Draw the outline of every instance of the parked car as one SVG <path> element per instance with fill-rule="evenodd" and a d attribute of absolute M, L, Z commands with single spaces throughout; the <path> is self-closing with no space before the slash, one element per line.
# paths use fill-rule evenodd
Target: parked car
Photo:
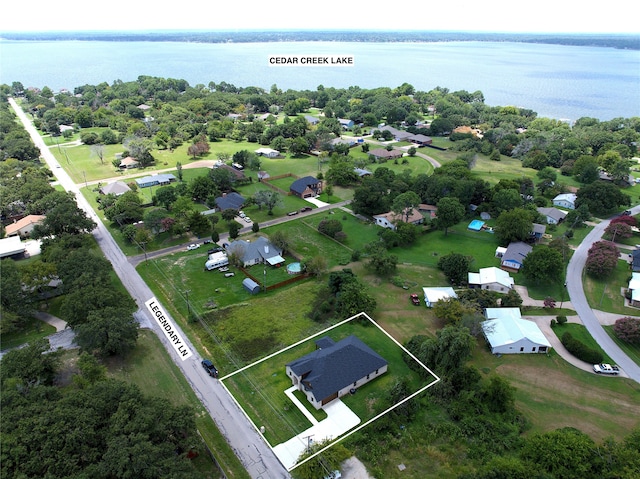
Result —
<path fill-rule="evenodd" d="M 208 359 L 205 359 L 201 361 L 202 366 L 211 377 L 217 378 L 219 373 L 218 371 L 212 362 Z"/>
<path fill-rule="evenodd" d="M 293 211 L 286 214 L 289 216 L 293 216 L 298 214 L 298 211 Z"/>
<path fill-rule="evenodd" d="M 205 239 L 203 242 L 203 244 L 211 244 L 213 241 L 210 239 Z"/>
<path fill-rule="evenodd" d="M 241 218 L 245 218 L 246 214 L 242 211 L 239 211 L 239 215 Z"/>
<path fill-rule="evenodd" d="M 235 274 L 232 272 L 227 272 L 229 273 L 225 273 L 224 275 L 226 278 L 231 277 L 233 277 Z"/>
<path fill-rule="evenodd" d="M 299 210 L 302 214 L 304 212 L 310 211 L 313 209 L 310 207 L 304 207 Z"/>
<path fill-rule="evenodd" d="M 602 364 L 595 364 L 593 365 L 593 369 L 595 373 L 599 374 L 618 375 L 620 372 L 619 367 L 616 365 L 612 365 L 604 363 Z"/>
<path fill-rule="evenodd" d="M 418 295 L 414 293 L 410 295 L 411 303 L 412 301 L 413 305 L 419 306 L 420 304 L 420 300 Z"/>
<path fill-rule="evenodd" d="M 245 216 L 244 219 L 245 222 L 250 223 L 252 222 L 251 218 L 247 216 Z"/>
<path fill-rule="evenodd" d="M 219 252 L 223 251 L 223 248 L 219 247 L 210 248 L 207 252 L 208 256 L 209 255 Z"/>
<path fill-rule="evenodd" d="M 190 250 L 194 250 L 200 247 L 200 244 L 195 243 L 187 246 L 187 250 L 190 251 Z"/>

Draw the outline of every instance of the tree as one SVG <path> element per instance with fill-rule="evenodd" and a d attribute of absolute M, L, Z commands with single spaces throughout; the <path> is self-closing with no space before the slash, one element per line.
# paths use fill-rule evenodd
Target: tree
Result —
<path fill-rule="evenodd" d="M 416 207 L 421 203 L 420 197 L 414 191 L 407 191 L 400 194 L 395 197 L 392 203 L 392 209 L 397 216 L 402 217 L 404 222 L 408 223 Z"/>
<path fill-rule="evenodd" d="M 291 242 L 289 237 L 285 231 L 281 230 L 277 230 L 269 236 L 269 238 L 272 244 L 283 251 L 283 254 L 289 250 Z"/>
<path fill-rule="evenodd" d="M 438 261 L 438 267 L 445 275 L 452 284 L 459 285 L 465 284 L 468 279 L 468 275 L 473 259 L 472 257 L 466 256 L 460 253 L 451 253 L 441 257 Z"/>
<path fill-rule="evenodd" d="M 168 210 L 170 209 L 172 204 L 176 201 L 178 195 L 177 194 L 176 189 L 172 186 L 162 186 L 157 189 L 155 195 L 155 202 L 163 207 Z"/>
<path fill-rule="evenodd" d="M 105 308 L 89 311 L 86 321 L 74 328 L 76 335 L 76 342 L 84 351 L 101 356 L 124 355 L 134 348 L 138 335 L 138 324 L 129 310 L 118 306 L 110 306 Z"/>
<path fill-rule="evenodd" d="M 191 196 L 194 200 L 199 202 L 203 202 L 210 196 L 217 196 L 219 193 L 213 180 L 210 176 L 203 176 L 194 177 L 189 183 L 189 192 Z"/>
<path fill-rule="evenodd" d="M 189 213 L 187 220 L 188 226 L 190 231 L 198 237 L 208 236 L 211 231 L 211 224 L 207 218 L 198 211 L 194 210 Z"/>
<path fill-rule="evenodd" d="M 522 305 L 523 301 L 516 289 L 510 289 L 506 295 L 502 296 L 500 303 L 500 307 L 519 307 Z"/>
<path fill-rule="evenodd" d="M 338 220 L 334 219 L 322 219 L 318 225 L 318 231 L 323 234 L 332 238 L 334 238 L 338 232 L 342 231 L 343 227 L 342 223 Z"/>
<path fill-rule="evenodd" d="M 609 241 L 602 240 L 594 243 L 588 251 L 585 267 L 587 273 L 595 277 L 601 278 L 609 276 L 616 268 L 619 257 L 619 251 L 615 244 Z"/>
<path fill-rule="evenodd" d="M 600 477 L 600 463 L 598 455 L 594 454 L 595 444 L 590 437 L 574 428 L 567 427 L 541 434 L 536 434 L 526 439 L 521 451 L 521 458 L 533 464 L 552 477 L 561 477 L 565 479 L 581 479 L 595 477 Z"/>
<path fill-rule="evenodd" d="M 466 210 L 457 197 L 444 197 L 437 202 L 437 212 L 436 225 L 439 229 L 443 229 L 446 237 L 449 228 L 459 223 L 463 218 Z"/>
<path fill-rule="evenodd" d="M 261 190 L 254 195 L 254 200 L 261 210 L 264 205 L 267 209 L 269 215 L 273 215 L 273 209 L 277 206 L 282 205 L 282 197 L 278 192 L 270 190 Z"/>
<path fill-rule="evenodd" d="M 234 240 L 238 237 L 240 229 L 240 225 L 236 222 L 234 221 L 229 223 L 229 237 Z"/>
<path fill-rule="evenodd" d="M 559 282 L 561 281 L 564 268 L 564 263 L 562 255 L 559 251 L 544 245 L 538 245 L 523 259 L 522 273 L 526 278 L 536 283 Z"/>
<path fill-rule="evenodd" d="M 472 314 L 475 312 L 475 308 L 463 303 L 455 298 L 439 299 L 433 306 L 432 309 L 435 316 L 447 324 L 457 324 L 466 314 Z"/>
<path fill-rule="evenodd" d="M 142 206 L 142 200 L 135 191 L 128 191 L 119 196 L 114 205 L 105 211 L 105 215 L 107 219 L 120 225 L 134 223 L 142 220 L 144 213 Z"/>
<path fill-rule="evenodd" d="M 623 317 L 615 321 L 613 328 L 614 332 L 618 338 L 629 343 L 640 345 L 640 319 L 632 317 Z"/>
<path fill-rule="evenodd" d="M 629 224 L 622 222 L 610 222 L 610 224 L 605 228 L 604 237 L 609 240 L 613 242 L 622 239 L 630 238 L 633 234 L 632 228 Z"/>
<path fill-rule="evenodd" d="M 586 185 L 579 189 L 576 195 L 576 208 L 585 205 L 588 207 L 589 211 L 597 215 L 604 215 L 608 214 L 622 206 L 629 206 L 631 202 L 629 195 L 625 194 L 615 185 L 610 182 L 594 182 L 594 183 Z"/>
<path fill-rule="evenodd" d="M 31 342 L 25 347 L 8 351 L 4 356 L 2 360 L 2 368 L 0 368 L 0 377 L 3 383 L 10 378 L 15 379 L 25 386 L 33 386 L 39 384 L 52 385 L 57 368 L 60 362 L 60 352 L 50 352 L 49 342 L 45 337 Z M 3 408 L 3 415 L 7 412 L 6 408 Z M 3 430 L 6 421 L 3 417 Z"/>
<path fill-rule="evenodd" d="M 375 298 L 366 291 L 365 285 L 357 280 L 343 284 L 337 299 L 337 313 L 343 318 L 348 318 L 362 312 L 372 315 L 377 306 Z"/>
<path fill-rule="evenodd" d="M 383 276 L 387 276 L 396 271 L 398 260 L 398 256 L 385 252 L 387 250 L 381 249 L 378 253 L 371 255 L 367 264 L 376 274 Z"/>
<path fill-rule="evenodd" d="M 90 232 L 96 227 L 96 223 L 88 217 L 84 211 L 80 209 L 73 200 L 69 199 L 58 204 L 49 211 L 48 211 L 42 224 L 36 225 L 32 233 L 32 237 L 36 239 L 51 236 L 57 236 L 65 234 L 77 235 Z"/>
<path fill-rule="evenodd" d="M 501 213 L 496 222 L 495 234 L 500 244 L 505 246 L 514 241 L 523 241 L 528 239 L 533 228 L 532 213 L 530 210 L 519 208 Z"/>

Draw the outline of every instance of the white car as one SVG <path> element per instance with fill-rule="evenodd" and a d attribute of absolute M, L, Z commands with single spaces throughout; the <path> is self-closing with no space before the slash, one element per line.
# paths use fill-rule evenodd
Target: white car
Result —
<path fill-rule="evenodd" d="M 250 223 L 252 222 L 251 218 L 247 216 L 245 216 L 244 219 L 245 222 Z"/>
<path fill-rule="evenodd" d="M 200 244 L 195 244 L 195 243 L 187 246 L 187 251 L 194 250 L 200 247 Z"/>

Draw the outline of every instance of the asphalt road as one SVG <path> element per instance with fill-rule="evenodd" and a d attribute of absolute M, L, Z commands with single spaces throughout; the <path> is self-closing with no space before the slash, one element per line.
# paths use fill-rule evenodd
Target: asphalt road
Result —
<path fill-rule="evenodd" d="M 589 332 L 599 345 L 624 372 L 632 379 L 640 383 L 640 367 L 624 353 L 606 332 L 588 303 L 583 286 L 582 277 L 587 257 L 588 251 L 593 244 L 601 239 L 605 229 L 609 223 L 609 219 L 596 225 L 593 229 L 585 238 L 574 252 L 567 268 L 566 281 L 570 299 L 576 312 Z M 640 212 L 640 206 L 636 206 L 631 210 L 634 215 Z"/>
<path fill-rule="evenodd" d="M 263 439 L 219 382 L 206 374 L 200 363 L 201 358 L 175 321 L 170 318 L 174 326 L 194 354 L 184 361 L 180 358 L 158 324 L 146 308 L 145 303 L 154 295 L 116 243 L 100 219 L 80 192 L 77 186 L 62 168 L 58 167 L 58 163 L 26 115 L 13 99 L 9 99 L 11 105 L 59 182 L 66 190 L 75 193 L 79 205 L 98 225 L 93 234 L 98 244 L 118 275 L 123 284 L 139 306 L 136 316 L 146 318 L 148 323 L 164 345 L 172 359 L 182 372 L 196 394 L 206 408 L 252 478 L 261 479 L 271 479 L 290 478 L 289 474 Z"/>

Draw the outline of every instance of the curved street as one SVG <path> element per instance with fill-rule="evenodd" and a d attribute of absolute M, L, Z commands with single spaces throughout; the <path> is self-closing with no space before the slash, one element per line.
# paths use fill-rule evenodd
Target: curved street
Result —
<path fill-rule="evenodd" d="M 605 229 L 611 220 L 604 220 L 595 226 L 574 252 L 567 268 L 566 277 L 566 282 L 570 300 L 573 305 L 574 309 L 589 332 L 602 349 L 607 353 L 631 379 L 640 383 L 640 366 L 627 356 L 606 332 L 602 326 L 594 310 L 589 306 L 583 286 L 583 273 L 586 262 L 588 251 L 593 244 L 601 239 Z M 633 215 L 640 213 L 640 205 L 631 209 Z"/>

